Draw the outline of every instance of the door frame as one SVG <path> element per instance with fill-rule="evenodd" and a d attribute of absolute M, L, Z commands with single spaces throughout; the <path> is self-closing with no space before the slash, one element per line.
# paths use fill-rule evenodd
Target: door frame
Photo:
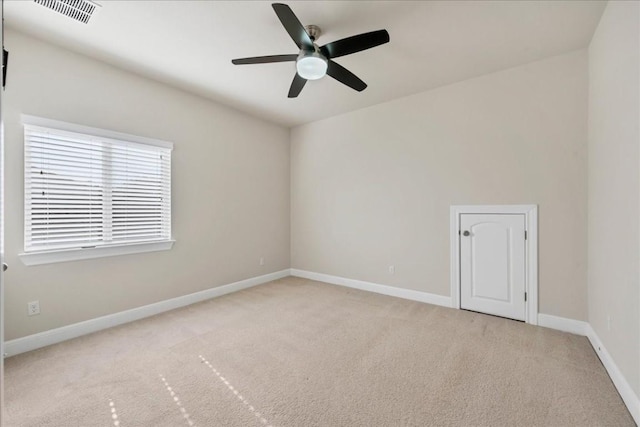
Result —
<path fill-rule="evenodd" d="M 5 191 L 4 184 L 4 123 L 3 119 L 4 115 L 4 77 L 0 73 L 0 427 L 4 424 L 4 403 L 5 399 L 4 382 L 4 360 L 5 356 L 4 349 L 4 320 L 5 314 L 4 269 L 5 256 L 4 251 L 4 215 L 5 217 L 4 200 Z M 4 0 L 0 0 L 0 50 L 4 50 Z M 0 61 L 1 66 L 4 62 L 3 55 Z"/>
<path fill-rule="evenodd" d="M 525 292 L 527 292 L 527 301 L 525 305 L 525 322 L 534 325 L 538 325 L 538 205 L 451 205 L 450 210 L 450 264 L 451 272 L 450 276 L 452 308 L 461 309 L 460 294 L 461 279 L 460 274 L 460 215 L 465 214 L 524 214 L 527 237 L 525 241 Z"/>

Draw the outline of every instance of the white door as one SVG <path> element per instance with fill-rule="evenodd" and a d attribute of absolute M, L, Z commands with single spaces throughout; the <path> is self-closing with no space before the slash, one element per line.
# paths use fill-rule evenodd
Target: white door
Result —
<path fill-rule="evenodd" d="M 461 214 L 460 219 L 460 286 L 461 308 L 519 320 L 525 320 L 525 214 Z"/>

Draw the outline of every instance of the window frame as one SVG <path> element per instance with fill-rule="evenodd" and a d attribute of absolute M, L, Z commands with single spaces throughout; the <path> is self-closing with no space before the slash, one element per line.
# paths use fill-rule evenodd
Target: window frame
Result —
<path fill-rule="evenodd" d="M 26 204 L 28 199 L 24 187 L 23 192 L 24 209 L 23 214 L 23 229 L 24 233 L 23 252 L 17 255 L 26 266 L 97 258 L 120 255 L 170 250 L 175 242 L 171 233 L 169 239 L 129 242 L 110 243 L 93 247 L 77 247 L 58 249 L 26 250 L 27 242 L 26 232 L 27 216 Z M 80 125 L 23 114 L 21 120 L 23 126 L 36 126 L 56 130 L 84 134 L 88 136 L 138 144 L 154 146 L 173 150 L 173 143 L 166 141 Z M 27 178 L 26 159 L 23 163 L 23 178 Z M 169 204 L 169 226 L 171 231 L 171 215 L 172 207 L 170 199 Z M 23 146 L 26 150 L 26 141 L 23 136 Z M 172 171 L 170 168 L 169 177 L 171 182 Z"/>

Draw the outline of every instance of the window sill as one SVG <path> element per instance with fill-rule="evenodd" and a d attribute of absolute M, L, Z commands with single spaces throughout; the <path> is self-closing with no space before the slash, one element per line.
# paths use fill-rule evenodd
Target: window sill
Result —
<path fill-rule="evenodd" d="M 80 249 L 69 249 L 49 251 L 30 252 L 19 254 L 21 261 L 28 266 L 81 260 L 114 256 L 157 251 L 169 250 L 173 247 L 174 240 L 165 241 L 136 243 L 122 245 L 104 246 L 99 246 L 94 248 Z"/>

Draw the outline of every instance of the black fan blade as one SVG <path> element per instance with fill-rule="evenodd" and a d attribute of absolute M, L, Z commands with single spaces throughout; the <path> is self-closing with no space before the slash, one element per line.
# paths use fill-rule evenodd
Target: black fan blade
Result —
<path fill-rule="evenodd" d="M 237 59 L 233 59 L 232 63 L 236 65 L 250 64 L 273 63 L 277 62 L 281 62 L 296 61 L 298 54 L 291 54 L 289 55 L 277 55 L 254 57 L 243 58 Z"/>
<path fill-rule="evenodd" d="M 301 77 L 296 73 L 293 80 L 288 94 L 288 98 L 294 98 L 298 96 L 305 85 L 307 81 L 307 80 Z"/>
<path fill-rule="evenodd" d="M 334 58 L 354 53 L 378 46 L 385 43 L 389 42 L 390 38 L 388 32 L 385 30 L 379 30 L 357 35 L 335 41 L 322 46 L 320 49 L 323 54 L 329 58 Z"/>
<path fill-rule="evenodd" d="M 368 85 L 351 72 L 342 66 L 335 62 L 329 59 L 328 64 L 327 74 L 335 79 L 359 92 L 364 90 Z"/>
<path fill-rule="evenodd" d="M 313 49 L 313 42 L 304 28 L 289 6 L 285 4 L 273 3 L 272 6 L 282 24 L 293 40 L 300 49 L 311 50 Z"/>

